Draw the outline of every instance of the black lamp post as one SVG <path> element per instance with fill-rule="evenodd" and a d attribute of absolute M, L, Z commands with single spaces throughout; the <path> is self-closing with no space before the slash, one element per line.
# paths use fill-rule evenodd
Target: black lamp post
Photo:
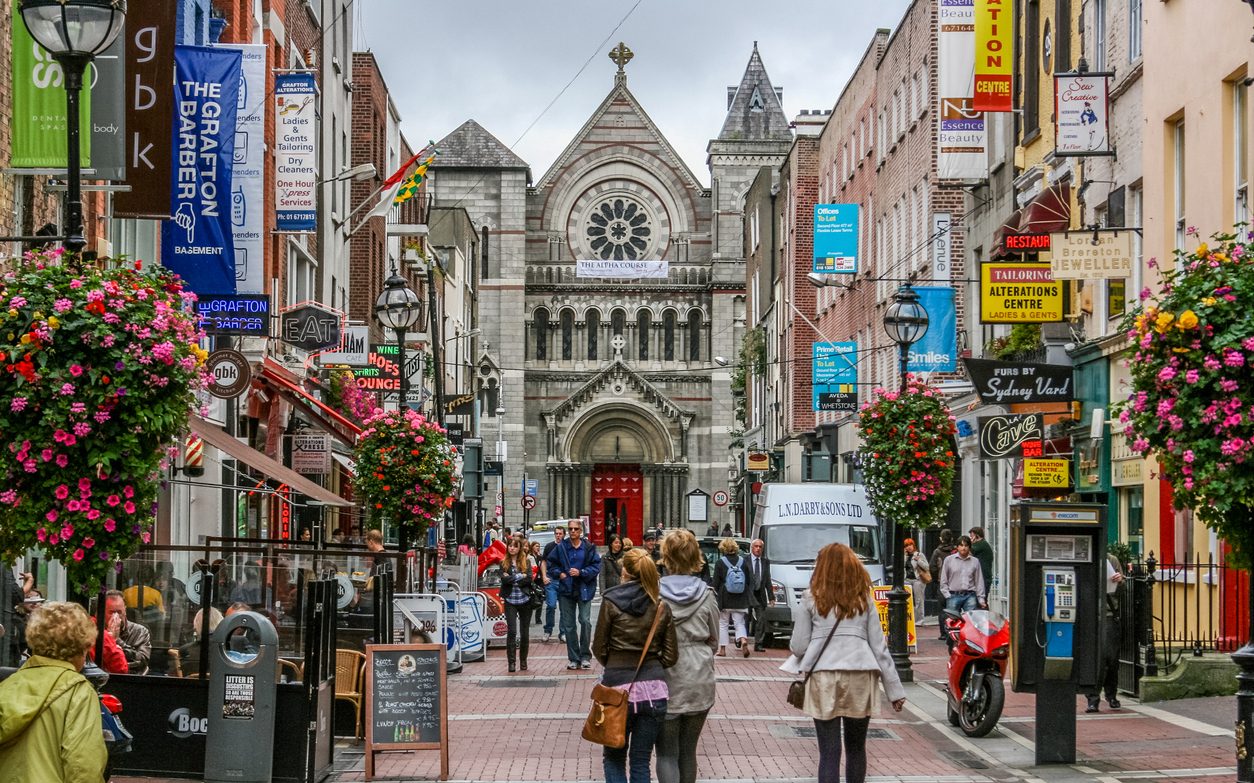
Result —
<path fill-rule="evenodd" d="M 122 29 L 126 13 L 126 0 L 21 0 L 20 11 L 25 25 L 31 36 L 62 67 L 67 98 L 67 196 L 64 229 L 64 247 L 75 254 L 81 252 L 85 246 L 81 193 L 80 128 L 79 98 L 83 83 L 83 73 L 90 62 L 109 47 Z"/>
<path fill-rule="evenodd" d="M 892 587 L 888 595 L 889 607 L 889 647 L 902 682 L 914 681 L 908 649 L 907 630 L 907 608 L 908 594 L 904 586 L 905 568 L 904 534 L 897 519 L 892 521 L 894 561 Z M 884 325 L 887 335 L 898 345 L 901 391 L 906 389 L 909 347 L 923 338 L 928 328 L 929 318 L 926 309 L 920 304 L 917 294 L 906 284 L 898 289 L 884 315 Z"/>

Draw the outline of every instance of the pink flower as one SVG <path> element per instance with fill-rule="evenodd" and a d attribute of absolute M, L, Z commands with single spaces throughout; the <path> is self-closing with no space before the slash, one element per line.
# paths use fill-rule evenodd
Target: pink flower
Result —
<path fill-rule="evenodd" d="M 128 500 L 123 506 L 124 509 L 127 514 L 134 514 L 136 510 L 136 507 L 134 503 Z"/>
<path fill-rule="evenodd" d="M 89 536 L 83 539 L 82 543 L 85 548 L 90 548 L 94 547 L 95 543 L 95 539 Z"/>
<path fill-rule="evenodd" d="M 112 518 L 107 518 L 103 524 L 103 526 L 106 531 L 111 533 L 115 531 L 116 527 L 116 521 Z"/>
<path fill-rule="evenodd" d="M 79 500 L 70 500 L 66 505 L 66 510 L 71 513 L 75 513 L 79 511 L 81 507 Z"/>
<path fill-rule="evenodd" d="M 133 498 L 135 493 L 134 490 L 130 485 L 123 486 L 122 495 L 128 499 Z"/>
<path fill-rule="evenodd" d="M 1200 375 L 1199 371 L 1196 369 L 1190 369 L 1185 374 L 1185 379 L 1188 384 L 1192 385 L 1198 382 Z"/>
<path fill-rule="evenodd" d="M 67 524 L 63 526 L 60 532 L 61 538 L 67 540 L 73 536 L 75 530 L 72 525 Z"/>
<path fill-rule="evenodd" d="M 48 511 L 45 515 L 45 517 L 49 523 L 55 523 L 59 517 L 58 513 L 55 509 Z"/>
<path fill-rule="evenodd" d="M 38 541 L 42 543 L 46 541 L 48 536 L 46 529 L 41 527 L 37 530 L 36 535 Z"/>
<path fill-rule="evenodd" d="M 14 397 L 10 403 L 10 410 L 15 413 L 20 412 L 26 408 L 28 402 L 26 397 Z"/>
<path fill-rule="evenodd" d="M 106 499 L 106 504 L 111 507 L 115 507 L 119 505 L 121 501 L 118 495 L 114 494 L 110 494 Z"/>
<path fill-rule="evenodd" d="M 76 364 L 70 366 L 69 370 L 72 376 L 76 377 L 80 377 L 84 371 L 83 366 Z"/>
<path fill-rule="evenodd" d="M 1163 367 L 1159 372 L 1157 376 L 1158 380 L 1162 382 L 1169 382 L 1176 376 L 1177 372 L 1173 367 L 1167 366 L 1169 367 Z"/>
<path fill-rule="evenodd" d="M 54 492 L 55 497 L 59 500 L 63 500 L 67 498 L 69 493 L 69 488 L 65 485 L 59 485 Z"/>
<path fill-rule="evenodd" d="M 75 394 L 75 388 L 73 384 L 67 382 L 60 388 L 59 393 L 63 396 L 69 396 Z"/>
<path fill-rule="evenodd" d="M 74 552 L 72 556 L 75 561 L 80 561 L 84 559 L 85 553 L 82 548 L 77 548 Z"/>
<path fill-rule="evenodd" d="M 89 508 L 86 512 L 86 518 L 91 521 L 93 521 L 97 519 L 101 516 L 101 512 L 98 510 L 93 508 Z"/>
<path fill-rule="evenodd" d="M 58 454 L 54 460 L 58 467 L 65 468 L 68 464 L 68 456 L 64 454 Z"/>
<path fill-rule="evenodd" d="M 80 478 L 78 482 L 78 487 L 80 491 L 84 491 L 89 490 L 91 486 L 91 482 L 89 478 Z"/>

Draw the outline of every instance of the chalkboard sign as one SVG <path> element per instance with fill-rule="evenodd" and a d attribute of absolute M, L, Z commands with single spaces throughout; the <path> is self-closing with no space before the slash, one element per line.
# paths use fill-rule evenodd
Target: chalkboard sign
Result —
<path fill-rule="evenodd" d="M 366 743 L 366 780 L 373 779 L 374 751 L 439 749 L 441 753 L 441 781 L 448 778 L 446 647 L 438 644 L 366 645 L 365 695 L 366 699 L 365 737 Z"/>

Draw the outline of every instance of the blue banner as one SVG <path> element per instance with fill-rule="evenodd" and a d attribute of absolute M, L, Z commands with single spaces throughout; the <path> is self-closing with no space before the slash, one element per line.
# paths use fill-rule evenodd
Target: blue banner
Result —
<path fill-rule="evenodd" d="M 815 204 L 813 216 L 813 273 L 857 274 L 858 265 L 859 232 L 858 228 L 859 206 L 855 204 Z"/>
<path fill-rule="evenodd" d="M 920 303 L 928 313 L 929 325 L 923 338 L 911 346 L 908 360 L 907 371 L 913 373 L 936 372 L 957 372 L 957 339 L 954 289 L 946 287 L 914 287 Z"/>
<path fill-rule="evenodd" d="M 241 68 L 240 51 L 206 47 L 178 46 L 175 51 L 175 109 L 171 209 L 172 219 L 162 224 L 162 264 L 182 276 L 190 289 L 198 293 L 230 294 L 236 291 L 235 259 L 231 213 L 232 172 Z"/>
<path fill-rule="evenodd" d="M 858 404 L 857 342 L 815 342 L 812 348 L 812 390 L 814 411 L 855 412 Z"/>

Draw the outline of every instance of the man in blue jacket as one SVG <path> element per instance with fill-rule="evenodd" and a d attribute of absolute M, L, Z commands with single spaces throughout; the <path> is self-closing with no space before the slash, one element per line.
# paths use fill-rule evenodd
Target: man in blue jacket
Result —
<path fill-rule="evenodd" d="M 561 629 L 566 641 L 569 662 L 566 669 L 591 669 L 591 603 L 596 591 L 601 563 L 596 547 L 583 539 L 583 528 L 580 519 L 573 519 L 568 522 L 566 539 L 557 544 L 547 557 L 547 572 L 551 578 L 557 577 Z M 579 634 L 575 633 L 576 610 L 578 612 Z"/>

